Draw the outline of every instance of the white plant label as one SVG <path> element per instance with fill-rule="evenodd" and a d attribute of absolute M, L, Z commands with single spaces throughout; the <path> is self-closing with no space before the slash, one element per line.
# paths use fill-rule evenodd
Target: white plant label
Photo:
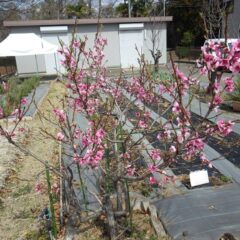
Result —
<path fill-rule="evenodd" d="M 191 187 L 193 187 L 209 183 L 209 179 L 208 172 L 207 170 L 197 170 L 199 171 L 190 172 L 190 175 L 189 173 Z"/>

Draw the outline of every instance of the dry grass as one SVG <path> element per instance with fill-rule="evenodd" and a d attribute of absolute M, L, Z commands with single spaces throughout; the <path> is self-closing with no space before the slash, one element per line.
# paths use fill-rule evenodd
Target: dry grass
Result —
<path fill-rule="evenodd" d="M 170 240 L 170 238 L 168 237 L 157 237 L 152 227 L 150 222 L 150 218 L 148 214 L 140 211 L 134 211 L 133 216 L 133 228 L 134 230 L 132 234 L 128 236 L 124 236 L 119 237 L 119 239 L 123 240 Z M 83 224 L 76 230 L 77 234 L 74 236 L 74 240 L 105 240 L 110 239 L 104 235 L 104 230 L 102 227 L 102 222 L 98 223 L 99 222 L 91 222 L 89 223 Z"/>
<path fill-rule="evenodd" d="M 15 169 L 15 173 L 10 176 L 5 189 L 1 193 L 0 230 L 0 239 L 8 240 L 13 239 L 45 239 L 44 235 L 41 237 L 36 227 L 38 224 L 36 219 L 41 210 L 48 205 L 48 198 L 46 194 L 37 194 L 34 189 L 37 178 L 44 180 L 45 178 L 44 166 L 31 157 L 21 154 L 16 156 L 17 162 Z M 36 116 L 34 120 L 23 123 L 27 130 L 24 138 L 20 140 L 23 145 L 42 159 L 54 164 L 58 164 L 58 145 L 55 141 L 43 138 L 40 134 L 40 128 L 44 126 L 54 132 L 54 129 L 48 122 L 40 120 L 39 116 Z M 51 101 L 55 106 L 60 104 L 58 97 L 64 93 L 63 88 L 60 83 L 53 82 L 47 98 L 43 102 L 39 110 L 46 113 L 51 109 L 51 107 L 47 100 L 51 99 Z"/>

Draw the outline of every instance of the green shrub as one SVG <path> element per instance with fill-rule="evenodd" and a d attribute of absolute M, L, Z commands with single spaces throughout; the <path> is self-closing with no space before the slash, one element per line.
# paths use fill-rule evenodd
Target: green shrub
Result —
<path fill-rule="evenodd" d="M 184 58 L 189 57 L 190 53 L 190 48 L 188 47 L 177 46 L 176 49 L 176 55 L 180 58 Z"/>
<path fill-rule="evenodd" d="M 0 94 L 5 94 L 0 97 L 0 106 L 3 108 L 5 116 L 7 116 L 11 114 L 14 109 L 18 106 L 22 98 L 27 96 L 30 92 L 38 86 L 40 81 L 40 77 L 35 76 L 34 77 L 28 78 L 22 80 L 18 78 L 14 77 L 10 78 L 8 81 L 9 87 L 9 91 L 6 93 L 4 93 L 2 85 L 0 85 L 1 86 L 0 90 Z"/>
<path fill-rule="evenodd" d="M 181 45 L 187 47 L 191 46 L 193 44 L 195 37 L 193 33 L 189 31 L 185 31 L 187 32 L 184 32 L 183 37 L 181 41 Z"/>

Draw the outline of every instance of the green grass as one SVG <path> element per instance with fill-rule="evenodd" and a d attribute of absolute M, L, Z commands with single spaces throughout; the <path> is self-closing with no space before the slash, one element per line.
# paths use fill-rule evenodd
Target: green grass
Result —
<path fill-rule="evenodd" d="M 9 87 L 9 91 L 4 93 L 3 86 L 4 85 L 0 85 L 0 106 L 3 108 L 4 112 L 4 116 L 6 117 L 10 115 L 14 109 L 18 107 L 20 102 L 22 98 L 27 96 L 30 92 L 38 86 L 40 81 L 40 78 L 36 76 L 32 77 L 21 80 L 15 77 L 9 79 L 8 81 Z"/>
<path fill-rule="evenodd" d="M 172 81 L 173 78 L 171 74 L 168 72 L 160 70 L 161 71 L 155 72 L 154 73 L 153 71 L 152 76 L 154 80 L 158 80 L 163 83 L 165 82 L 170 83 L 168 82 Z"/>

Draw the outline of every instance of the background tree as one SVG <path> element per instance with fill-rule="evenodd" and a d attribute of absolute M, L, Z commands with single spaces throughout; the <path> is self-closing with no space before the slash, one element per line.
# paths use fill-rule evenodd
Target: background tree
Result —
<path fill-rule="evenodd" d="M 121 17 L 128 17 L 128 3 L 125 1 L 124 3 L 120 3 L 117 7 L 116 5 L 115 12 L 116 16 Z"/>
<path fill-rule="evenodd" d="M 110 3 L 106 5 L 103 5 L 101 8 L 101 16 L 105 18 L 107 18 L 114 17 L 115 15 L 115 10 L 114 3 Z"/>
<path fill-rule="evenodd" d="M 229 0 L 224 1 L 214 0 L 204 0 L 203 3 L 201 15 L 202 19 L 204 23 L 205 37 L 206 39 L 210 38 L 211 39 L 217 38 L 221 38 L 225 33 L 222 32 L 223 28 L 223 23 L 225 20 L 226 16 L 232 11 L 233 7 L 233 1 Z"/>
<path fill-rule="evenodd" d="M 7 36 L 8 30 L 4 28 L 3 27 L 3 21 L 6 20 L 18 20 L 24 18 L 24 17 L 31 7 L 32 7 L 37 4 L 36 3 L 35 0 L 0 0 L 0 40 L 1 40 Z"/>
<path fill-rule="evenodd" d="M 79 1 L 77 5 L 68 4 L 66 7 L 66 13 L 68 18 L 74 18 L 72 17 L 81 18 L 85 18 L 90 15 L 89 11 L 89 7 L 87 5 L 84 1 Z"/>
<path fill-rule="evenodd" d="M 204 38 L 203 39 L 204 33 L 204 29 L 201 25 L 202 20 L 200 14 L 202 7 L 202 0 L 167 0 L 166 3 L 166 15 L 173 16 L 173 21 L 168 27 L 168 37 L 170 41 L 169 44 L 172 48 L 178 45 L 182 45 L 186 43 L 186 40 L 193 45 L 197 46 L 201 46 L 203 42 Z"/>

